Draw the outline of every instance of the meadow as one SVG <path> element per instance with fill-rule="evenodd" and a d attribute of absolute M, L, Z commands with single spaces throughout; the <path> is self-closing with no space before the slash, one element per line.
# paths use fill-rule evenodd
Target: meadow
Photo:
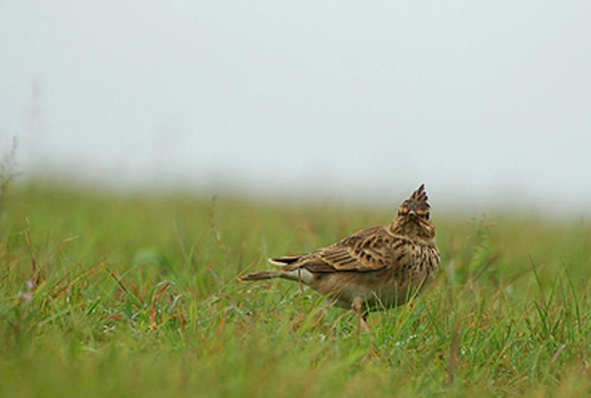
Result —
<path fill-rule="evenodd" d="M 591 308 L 589 280 L 591 275 L 591 225 L 586 221 L 534 219 L 514 214 L 450 215 L 437 209 L 437 198 L 431 198 L 443 262 L 437 280 L 419 297 L 397 309 L 369 316 L 370 333 L 358 333 L 356 318 L 350 312 L 328 306 L 318 294 L 284 281 L 244 285 L 236 280 L 239 274 L 267 268 L 266 257 L 310 251 L 367 226 L 389 223 L 401 198 L 393 198 L 391 208 L 352 207 L 336 203 L 290 203 L 256 202 L 229 196 L 212 198 L 183 193 L 121 193 L 50 183 L 30 182 L 12 185 L 6 193 L 0 226 L 0 397 L 356 397 L 555 397 L 591 396 Z"/>

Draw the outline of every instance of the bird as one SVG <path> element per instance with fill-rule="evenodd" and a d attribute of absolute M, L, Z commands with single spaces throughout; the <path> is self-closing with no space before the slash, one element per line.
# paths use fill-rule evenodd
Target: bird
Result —
<path fill-rule="evenodd" d="M 275 269 L 243 275 L 238 278 L 242 282 L 266 280 L 279 278 L 297 282 L 306 285 L 324 295 L 336 306 L 349 309 L 357 316 L 359 328 L 370 332 L 367 319 L 370 312 L 391 309 L 404 304 L 421 292 L 436 276 L 441 262 L 440 253 L 435 243 L 436 228 L 431 218 L 431 210 L 424 183 L 401 203 L 393 220 L 389 225 L 372 227 L 360 230 L 335 243 L 306 254 L 285 256 L 268 259 L 269 263 L 279 267 Z"/>

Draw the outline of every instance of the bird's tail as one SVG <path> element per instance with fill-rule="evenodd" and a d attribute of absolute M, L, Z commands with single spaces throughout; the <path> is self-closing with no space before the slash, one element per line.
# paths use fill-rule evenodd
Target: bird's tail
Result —
<path fill-rule="evenodd" d="M 239 277 L 239 281 L 243 282 L 252 281 L 272 279 L 281 277 L 281 273 L 279 271 L 273 270 L 269 270 L 271 271 L 265 271 L 254 273 L 247 274 Z"/>
<path fill-rule="evenodd" d="M 279 278 L 290 279 L 299 279 L 302 271 L 297 271 L 297 275 L 294 270 L 288 269 L 288 266 L 297 262 L 303 256 L 285 256 L 283 257 L 268 259 L 269 263 L 280 267 L 278 269 L 248 274 L 239 277 L 239 281 L 245 282 L 248 281 L 253 281 Z"/>
<path fill-rule="evenodd" d="M 295 263 L 301 259 L 303 257 L 298 255 L 299 256 L 286 256 L 275 258 L 271 258 L 267 261 L 271 264 L 279 266 L 284 266 L 289 265 Z"/>

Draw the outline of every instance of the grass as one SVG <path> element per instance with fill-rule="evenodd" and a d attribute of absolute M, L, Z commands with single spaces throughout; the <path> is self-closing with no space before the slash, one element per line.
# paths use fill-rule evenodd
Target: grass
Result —
<path fill-rule="evenodd" d="M 56 185 L 30 184 L 13 186 L 6 199 L 6 211 L 0 227 L 0 396 L 5 397 L 137 397 L 313 397 L 438 396 L 577 397 L 591 395 L 590 345 L 591 327 L 590 277 L 591 273 L 591 227 L 583 221 L 562 223 L 515 217 L 446 218 L 433 199 L 443 266 L 435 283 L 410 305 L 370 316 L 371 334 L 357 334 L 355 318 L 346 311 L 328 307 L 317 294 L 286 282 L 240 284 L 235 279 L 241 272 L 265 269 L 265 257 L 311 250 L 367 226 L 388 223 L 395 209 L 357 209 L 331 203 L 312 205 L 256 203 L 232 198 L 206 199 L 183 194 L 151 195 L 117 194 Z"/>

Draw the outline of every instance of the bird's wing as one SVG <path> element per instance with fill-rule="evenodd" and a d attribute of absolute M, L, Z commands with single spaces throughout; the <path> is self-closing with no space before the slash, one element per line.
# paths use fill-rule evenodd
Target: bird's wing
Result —
<path fill-rule="evenodd" d="M 396 251 L 400 251 L 395 237 L 388 233 L 384 227 L 375 227 L 359 231 L 348 237 L 332 245 L 301 257 L 298 261 L 285 267 L 291 269 L 304 268 L 312 272 L 325 273 L 351 271 L 364 272 L 377 271 L 390 265 L 396 257 Z"/>

